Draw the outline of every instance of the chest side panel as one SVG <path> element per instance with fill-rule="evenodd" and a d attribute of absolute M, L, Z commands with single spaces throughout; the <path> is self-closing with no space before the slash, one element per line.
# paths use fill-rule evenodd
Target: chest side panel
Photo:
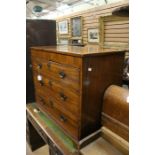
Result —
<path fill-rule="evenodd" d="M 82 118 L 81 125 L 82 123 L 81 129 L 82 133 L 81 137 L 84 137 L 91 133 L 100 128 L 101 124 L 101 116 L 102 102 L 102 98 L 107 87 L 112 84 L 121 85 L 122 83 L 122 76 L 123 68 L 124 54 L 122 53 L 117 53 L 115 54 L 108 55 L 102 56 L 88 57 L 83 60 L 83 74 L 82 79 L 83 77 L 82 86 L 83 86 L 82 91 L 82 97 L 83 95 L 82 102 Z"/>

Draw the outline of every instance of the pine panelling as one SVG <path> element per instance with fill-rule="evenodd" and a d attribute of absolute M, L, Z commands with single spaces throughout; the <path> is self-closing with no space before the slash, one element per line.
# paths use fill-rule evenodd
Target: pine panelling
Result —
<path fill-rule="evenodd" d="M 129 1 L 128 0 L 124 0 L 124 1 L 119 2 L 106 5 L 101 6 L 96 8 L 85 10 L 87 11 L 84 11 L 73 13 L 72 14 L 68 16 L 69 15 L 61 17 L 60 16 L 57 20 L 57 21 L 61 21 L 68 18 L 68 19 L 75 16 L 85 16 L 86 17 L 91 11 L 91 15 L 97 12 L 102 10 L 103 11 L 104 9 L 104 13 L 105 12 L 110 9 L 112 8 L 115 9 L 118 7 L 123 6 L 129 3 Z"/>
<path fill-rule="evenodd" d="M 124 24 L 128 24 L 130 22 L 128 21 L 108 21 L 110 22 L 105 22 L 105 26 L 112 25 L 117 25 Z"/>
<path fill-rule="evenodd" d="M 105 34 L 105 38 L 113 38 L 111 37 L 116 38 L 128 38 L 129 36 L 129 34 L 128 33 L 120 34 L 122 33 L 118 34 L 111 34 L 105 33 L 104 36 Z"/>
<path fill-rule="evenodd" d="M 129 29 L 107 29 L 109 30 L 105 30 L 105 34 L 118 34 L 125 33 L 129 33 Z"/>
<path fill-rule="evenodd" d="M 100 22 L 102 21 L 100 17 L 104 17 L 108 16 L 109 17 L 114 9 L 118 8 L 127 4 L 128 4 L 128 1 L 123 1 L 125 2 L 121 2 L 105 5 L 101 6 L 96 8 L 90 9 L 86 11 L 82 11 L 77 13 L 70 14 L 72 15 L 62 17 L 57 19 L 57 22 L 62 21 L 67 19 L 69 23 L 69 31 L 68 35 L 58 35 L 58 38 L 66 37 L 67 38 L 71 38 L 71 30 L 70 19 L 77 16 L 82 16 L 83 20 L 82 33 L 83 43 L 86 44 L 90 44 L 88 41 L 87 34 L 88 28 L 99 28 L 100 38 L 100 45 L 103 46 L 103 42 L 118 42 L 120 41 L 124 43 L 128 42 L 128 39 L 125 38 L 128 36 L 128 21 L 126 21 L 126 18 L 122 17 L 121 20 L 122 20 L 121 22 L 119 21 L 120 17 L 113 17 L 112 19 L 106 18 L 104 20 L 109 22 L 107 22 L 103 24 Z M 114 33 L 114 37 L 112 36 Z M 118 38 L 119 36 L 120 38 L 120 39 Z"/>
<path fill-rule="evenodd" d="M 127 28 L 128 29 L 129 28 L 129 24 L 122 24 L 118 25 L 112 24 L 114 25 L 105 25 L 105 30 L 110 29 L 126 29 Z"/>
<path fill-rule="evenodd" d="M 114 48 L 118 47 L 116 48 L 121 48 L 128 49 L 129 39 L 129 18 L 127 17 L 110 16 L 109 16 L 108 17 L 104 17 L 102 20 L 104 27 L 104 29 L 102 33 L 104 39 L 103 46 L 105 47 Z"/>
<path fill-rule="evenodd" d="M 115 38 L 111 37 L 113 38 L 106 38 L 104 39 L 106 43 L 107 42 L 123 42 L 128 43 L 129 39 L 127 38 Z"/>

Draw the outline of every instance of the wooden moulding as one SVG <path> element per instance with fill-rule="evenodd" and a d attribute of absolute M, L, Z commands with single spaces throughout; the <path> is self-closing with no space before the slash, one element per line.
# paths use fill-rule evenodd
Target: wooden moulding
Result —
<path fill-rule="evenodd" d="M 102 127 L 102 137 L 112 144 L 112 145 L 121 151 L 124 155 L 128 155 L 129 153 L 129 145 L 128 141 L 127 141 L 118 135 L 113 132 L 107 128 L 106 127 Z"/>
<path fill-rule="evenodd" d="M 26 110 L 27 108 L 27 118 L 32 124 L 38 133 L 44 140 L 49 146 L 54 144 L 63 154 L 64 155 L 80 155 L 80 149 L 81 149 L 96 139 L 101 136 L 101 130 L 99 130 L 95 132 L 90 135 L 79 141 L 74 141 L 68 137 L 68 136 L 63 133 L 63 130 L 58 132 L 61 135 L 59 136 L 63 136 L 64 134 L 63 140 L 55 133 L 53 131 L 49 126 L 49 122 L 52 121 L 47 117 L 41 112 L 40 112 L 35 104 L 36 103 L 31 103 L 33 104 L 28 104 Z M 67 146 L 64 142 L 68 143 L 70 146 L 71 147 L 67 147 Z M 44 117 L 43 119 L 40 117 Z"/>

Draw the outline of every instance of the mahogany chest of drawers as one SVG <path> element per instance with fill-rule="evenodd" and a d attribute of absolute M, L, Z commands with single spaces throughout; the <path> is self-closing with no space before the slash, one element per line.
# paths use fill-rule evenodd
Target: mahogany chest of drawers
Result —
<path fill-rule="evenodd" d="M 112 84 L 121 85 L 122 81 L 122 76 L 124 56 L 124 51 L 119 51 L 106 49 L 102 49 L 88 46 L 84 47 L 66 46 L 44 46 L 40 47 L 31 47 L 31 54 L 35 92 L 36 101 L 38 108 L 58 124 L 64 131 L 69 136 L 76 141 L 78 141 L 99 129 L 101 125 L 102 98 L 105 90 L 108 86 Z"/>

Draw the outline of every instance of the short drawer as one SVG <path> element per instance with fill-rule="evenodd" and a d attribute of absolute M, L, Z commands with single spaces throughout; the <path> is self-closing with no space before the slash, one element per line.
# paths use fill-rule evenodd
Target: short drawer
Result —
<path fill-rule="evenodd" d="M 34 58 L 32 61 L 33 70 L 37 72 L 39 74 L 47 76 L 50 80 L 59 82 L 62 85 L 66 86 L 71 89 L 79 90 L 80 88 L 80 70 L 77 68 L 71 66 L 60 64 L 57 63 L 49 60 L 49 61 L 41 59 Z"/>

